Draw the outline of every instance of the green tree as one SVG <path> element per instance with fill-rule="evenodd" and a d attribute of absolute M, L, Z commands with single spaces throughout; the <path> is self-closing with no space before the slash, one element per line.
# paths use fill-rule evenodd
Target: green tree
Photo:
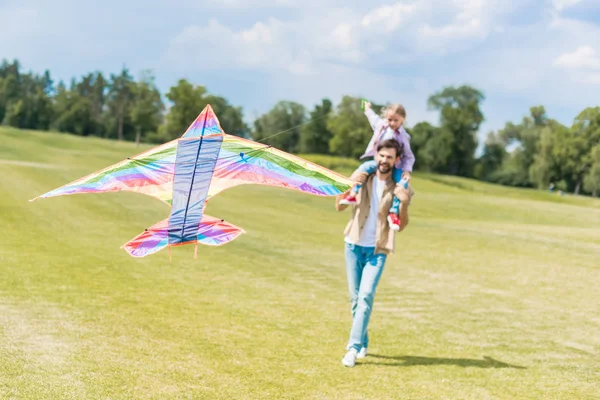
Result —
<path fill-rule="evenodd" d="M 487 137 L 482 156 L 478 160 L 475 170 L 475 178 L 486 181 L 494 181 L 493 177 L 500 169 L 507 155 L 506 146 L 505 142 L 494 133 L 490 132 Z"/>
<path fill-rule="evenodd" d="M 356 158 L 360 157 L 364 152 L 373 134 L 372 129 L 361 107 L 361 99 L 349 96 L 344 96 L 339 104 L 336 108 L 334 115 L 328 121 L 327 127 L 333 134 L 329 144 L 330 152 L 338 155 Z M 374 111 L 379 107 L 373 106 Z"/>
<path fill-rule="evenodd" d="M 19 62 L 15 60 L 11 63 L 4 61 L 0 66 L 0 122 L 16 127 L 28 129 L 47 129 L 53 117 L 52 99 L 49 97 L 52 92 L 52 82 L 49 72 L 45 71 L 43 75 L 39 76 L 32 73 L 21 73 Z"/>
<path fill-rule="evenodd" d="M 119 75 L 111 74 L 108 92 L 107 104 L 109 115 L 113 118 L 107 118 L 109 122 L 109 126 L 113 127 L 116 125 L 117 140 L 124 140 L 126 132 L 126 124 L 129 129 L 127 130 L 132 130 L 132 126 L 130 122 L 131 108 L 133 104 L 133 92 L 135 84 L 132 77 L 127 69 L 124 67 Z M 90 109 L 92 105 L 90 100 L 90 107 Z"/>
<path fill-rule="evenodd" d="M 598 144 L 600 144 L 600 107 L 590 107 L 582 111 L 575 119 L 573 126 L 562 135 L 557 136 L 554 148 L 554 157 L 560 165 L 561 173 L 564 179 L 568 181 L 569 190 L 573 190 L 574 194 L 579 194 L 583 183 L 584 178 L 592 166 L 592 149 Z"/>
<path fill-rule="evenodd" d="M 515 146 L 515 150 L 510 155 L 506 165 L 508 169 L 501 174 L 504 178 L 502 183 L 520 186 L 547 185 L 540 180 L 544 176 L 541 164 L 542 160 L 538 154 L 538 165 L 533 167 L 543 129 L 548 126 L 549 122 L 544 106 L 535 106 L 530 108 L 530 115 L 523 118 L 519 124 L 515 124 L 511 122 L 507 123 L 503 129 L 499 132 L 499 136 L 504 140 L 506 144 Z M 542 161 L 547 164 L 548 160 Z"/>
<path fill-rule="evenodd" d="M 0 66 L 0 123 L 5 123 L 5 117 L 7 110 L 10 106 L 9 103 L 17 101 L 19 97 L 20 63 L 16 60 L 10 63 L 6 60 L 4 60 Z"/>
<path fill-rule="evenodd" d="M 185 132 L 190 125 L 197 117 L 202 109 L 202 98 L 207 92 L 203 86 L 195 86 L 184 79 L 180 79 L 176 85 L 172 87 L 166 95 L 167 99 L 171 101 L 172 105 L 166 117 L 166 123 L 164 127 L 164 131 L 169 140 L 179 137 Z"/>
<path fill-rule="evenodd" d="M 523 166 L 526 156 L 523 149 L 518 148 L 509 153 L 501 167 L 495 173 L 490 176 L 490 181 L 509 186 L 527 187 L 531 187 L 529 173 Z"/>
<path fill-rule="evenodd" d="M 166 97 L 172 104 L 166 117 L 166 123 L 161 129 L 161 136 L 169 140 L 181 136 L 198 116 L 205 107 L 210 104 L 217 116 L 222 128 L 226 133 L 244 137 L 248 136 L 249 129 L 243 120 L 242 108 L 232 106 L 222 97 L 209 94 L 204 86 L 199 85 L 195 86 L 185 79 L 180 79 L 175 86 L 171 87 Z"/>
<path fill-rule="evenodd" d="M 49 70 L 45 70 L 43 75 L 40 79 L 40 86 L 41 86 L 44 93 L 48 96 L 52 96 L 54 93 L 54 82 L 52 78 Z"/>
<path fill-rule="evenodd" d="M 131 119 L 136 131 L 135 141 L 138 146 L 144 135 L 150 132 L 156 132 L 162 120 L 162 113 L 164 110 L 164 105 L 162 101 L 160 93 L 155 84 L 155 79 L 149 71 L 144 71 L 142 75 L 133 88 L 133 105 L 131 108 Z"/>
<path fill-rule="evenodd" d="M 243 112 L 241 107 L 235 107 L 228 103 L 226 99 L 222 97 L 208 94 L 202 97 L 199 108 L 200 112 L 206 105 L 210 104 L 218 118 L 221 126 L 225 133 L 242 137 L 249 137 L 250 133 L 250 129 L 244 121 L 243 118 Z"/>
<path fill-rule="evenodd" d="M 450 152 L 446 172 L 453 175 L 472 176 L 474 164 L 474 152 L 477 146 L 476 134 L 484 117 L 479 104 L 485 99 L 481 92 L 469 86 L 464 85 L 459 87 L 447 87 L 428 98 L 428 107 L 440 111 L 441 129 L 444 133 L 444 137 L 448 138 L 448 133 L 453 137 L 450 146 Z"/>
<path fill-rule="evenodd" d="M 55 115 L 54 110 L 54 104 L 52 96 L 54 95 L 54 83 L 48 70 L 45 70 L 43 75 L 37 78 L 37 83 L 36 85 L 34 102 L 35 106 L 36 122 L 34 129 L 43 130 L 49 130 Z"/>
<path fill-rule="evenodd" d="M 596 145 L 591 152 L 591 165 L 589 170 L 584 178 L 584 189 L 591 193 L 593 197 L 597 197 L 600 193 L 600 145 Z"/>
<path fill-rule="evenodd" d="M 280 101 L 268 112 L 259 117 L 254 124 L 254 130 L 252 134 L 252 138 L 257 141 L 263 141 L 264 143 L 288 152 L 297 153 L 299 149 L 300 128 L 306 119 L 305 108 L 300 104 L 289 101 Z"/>
<path fill-rule="evenodd" d="M 17 127 L 21 127 L 26 116 L 26 108 L 22 99 L 15 99 L 17 100 L 12 100 L 6 104 L 4 120 L 3 123 L 10 126 Z"/>
<path fill-rule="evenodd" d="M 415 163 L 413 168 L 416 170 L 422 170 L 436 172 L 445 172 L 450 154 L 450 145 L 453 139 L 450 133 L 430 124 L 429 122 L 419 122 L 411 129 L 406 130 L 411 136 L 410 146 L 415 156 Z"/>
<path fill-rule="evenodd" d="M 101 72 L 96 72 L 93 78 L 91 90 L 89 96 L 91 104 L 91 116 L 94 127 L 94 132 L 98 135 L 106 136 L 108 130 L 105 124 L 106 116 L 105 111 L 106 107 L 108 83 Z"/>
<path fill-rule="evenodd" d="M 328 99 L 323 99 L 321 104 L 316 105 L 314 109 L 310 114 L 310 119 L 308 123 L 301 128 L 300 135 L 300 146 L 299 151 L 302 153 L 329 154 L 329 143 L 334 134 L 331 131 L 328 127 L 328 121 L 332 112 L 333 108 L 332 102 Z"/>
<path fill-rule="evenodd" d="M 548 120 L 545 126 L 541 130 L 536 153 L 533 158 L 533 162 L 529 169 L 529 177 L 532 184 L 538 188 L 544 188 L 548 186 L 550 182 L 562 180 L 560 169 L 554 156 L 554 148 L 557 136 L 566 134 L 567 128 L 555 120 Z"/>
<path fill-rule="evenodd" d="M 111 128 L 109 124 L 113 121 L 117 121 L 118 117 L 114 114 L 104 114 L 105 110 L 107 83 L 103 76 L 100 72 L 85 74 L 79 82 L 72 82 L 72 88 L 73 94 L 78 99 L 84 101 L 85 106 L 90 108 L 85 112 L 86 118 L 89 118 L 89 123 L 86 123 L 86 135 L 107 136 Z M 113 105 L 112 111 L 116 110 L 117 106 Z M 113 115 L 114 119 L 108 118 L 109 115 Z"/>
<path fill-rule="evenodd" d="M 91 113 L 91 103 L 90 99 L 81 95 L 78 91 L 76 82 L 72 80 L 71 89 L 68 89 L 61 80 L 57 86 L 55 98 L 55 113 L 56 117 L 52 125 L 54 129 L 79 135 L 88 136 L 93 130 L 94 124 L 93 117 Z"/>

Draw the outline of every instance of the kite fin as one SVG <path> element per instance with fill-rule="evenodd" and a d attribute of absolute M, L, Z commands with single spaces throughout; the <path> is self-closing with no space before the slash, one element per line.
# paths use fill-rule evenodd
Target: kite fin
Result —
<path fill-rule="evenodd" d="M 143 257 L 155 253 L 168 246 L 168 219 L 159 222 L 132 239 L 121 247 L 133 257 Z"/>
<path fill-rule="evenodd" d="M 246 233 L 243 229 L 233 225 L 221 219 L 215 218 L 210 216 L 204 215 L 198 229 L 197 243 L 213 246 L 219 246 L 235 240 L 241 234 Z"/>
<path fill-rule="evenodd" d="M 169 231 L 168 229 L 169 219 L 165 219 L 152 226 L 122 246 L 123 249 L 133 257 L 144 257 L 148 255 L 153 254 L 168 246 L 170 250 L 169 239 Z M 246 231 L 222 220 L 210 216 L 204 215 L 198 227 L 198 233 L 195 241 L 175 244 L 182 245 L 193 243 L 214 246 L 218 246 L 231 242 Z M 195 249 L 195 257 L 197 253 Z"/>

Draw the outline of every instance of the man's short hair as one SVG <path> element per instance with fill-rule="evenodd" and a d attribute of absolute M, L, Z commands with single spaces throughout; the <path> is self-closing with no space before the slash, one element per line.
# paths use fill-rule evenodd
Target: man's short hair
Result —
<path fill-rule="evenodd" d="M 388 139 L 378 144 L 377 148 L 377 152 L 384 148 L 392 148 L 396 150 L 396 156 L 399 156 L 401 153 L 401 146 L 399 142 L 395 139 Z"/>

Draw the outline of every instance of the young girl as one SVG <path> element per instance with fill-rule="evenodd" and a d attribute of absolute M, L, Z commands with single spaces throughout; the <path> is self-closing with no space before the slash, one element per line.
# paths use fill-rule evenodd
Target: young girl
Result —
<path fill-rule="evenodd" d="M 410 136 L 402 126 L 406 117 L 406 112 L 404 107 L 399 104 L 393 104 L 384 109 L 383 115 L 385 119 L 377 115 L 371 108 L 371 103 L 365 102 L 365 113 L 374 132 L 365 152 L 360 158 L 371 157 L 375 156 L 377 145 L 382 141 L 389 139 L 395 139 L 399 142 L 402 149 L 399 160 L 392 173 L 395 182 L 403 184 L 406 189 L 415 160 L 415 158 L 410 147 Z M 389 211 L 388 219 L 391 229 L 398 231 L 400 228 L 399 212 L 400 200 L 394 195 L 393 203 Z M 352 205 L 356 204 L 356 196 L 361 186 L 358 183 L 347 196 L 339 202 L 345 204 Z M 363 163 L 359 168 L 359 172 L 374 173 L 377 169 L 377 164 L 375 160 L 371 160 Z"/>

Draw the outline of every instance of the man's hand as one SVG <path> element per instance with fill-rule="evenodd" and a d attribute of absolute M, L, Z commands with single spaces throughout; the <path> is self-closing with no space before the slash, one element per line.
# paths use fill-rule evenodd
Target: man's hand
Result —
<path fill-rule="evenodd" d="M 400 203 L 405 203 L 409 201 L 409 190 L 404 188 L 404 185 L 397 183 L 394 190 L 394 195 L 402 202 Z"/>
<path fill-rule="evenodd" d="M 342 211 L 344 210 L 349 206 L 345 204 L 340 204 L 340 202 L 344 197 L 350 193 L 350 189 L 342 194 L 336 196 L 335 199 L 335 207 L 337 211 Z"/>

